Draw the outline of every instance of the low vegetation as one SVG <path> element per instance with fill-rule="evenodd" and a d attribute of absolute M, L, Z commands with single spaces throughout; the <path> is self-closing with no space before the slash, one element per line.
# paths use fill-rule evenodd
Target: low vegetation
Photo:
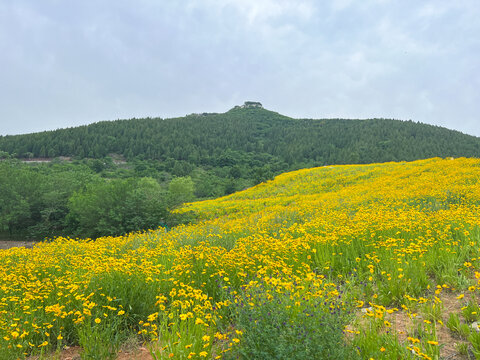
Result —
<path fill-rule="evenodd" d="M 80 344 L 84 360 L 114 358 L 119 346 L 134 334 L 144 341 L 155 359 L 353 359 L 439 359 L 443 356 L 480 357 L 480 336 L 477 330 L 480 269 L 480 159 L 433 159 L 421 161 L 364 165 L 330 166 L 285 173 L 268 182 L 223 198 L 188 204 L 176 213 L 196 212 L 197 223 L 115 237 L 77 240 L 62 238 L 27 249 L 19 248 L 0 251 L 0 359 L 26 358 L 36 354 L 44 357 L 67 345 Z"/>

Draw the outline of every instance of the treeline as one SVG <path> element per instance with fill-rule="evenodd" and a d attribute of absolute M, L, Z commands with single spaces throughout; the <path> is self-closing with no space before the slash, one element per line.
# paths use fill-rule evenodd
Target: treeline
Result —
<path fill-rule="evenodd" d="M 253 170 L 266 171 L 265 166 L 270 167 L 274 173 L 300 167 L 307 167 L 331 164 L 345 164 L 396 161 L 407 161 L 438 156 L 443 157 L 480 156 L 480 139 L 444 128 L 407 121 L 381 119 L 359 120 L 329 119 L 325 120 L 293 119 L 262 108 L 235 108 L 222 114 L 197 114 L 179 118 L 167 119 L 153 118 L 107 121 L 79 127 L 32 134 L 0 137 L 0 150 L 19 158 L 68 156 L 78 158 L 103 158 L 112 154 L 119 154 L 130 161 L 134 159 L 160 161 L 159 168 L 176 176 L 186 176 L 199 167 L 210 169 L 237 166 L 234 172 L 238 177 L 251 178 L 252 173 L 245 173 Z"/>
<path fill-rule="evenodd" d="M 104 235 L 118 235 L 143 229 L 154 229 L 161 226 L 167 228 L 175 225 L 180 221 L 186 221 L 185 216 L 175 215 L 169 211 L 180 204 L 194 199 L 194 183 L 190 177 L 178 177 L 162 183 L 153 178 L 135 176 L 128 170 L 111 167 L 108 172 L 95 173 L 95 163 L 91 161 L 69 163 L 55 161 L 49 164 L 26 164 L 16 160 L 5 160 L 0 162 L 0 237 L 13 238 L 27 238 L 40 239 L 62 235 L 85 237 L 96 237 Z"/>

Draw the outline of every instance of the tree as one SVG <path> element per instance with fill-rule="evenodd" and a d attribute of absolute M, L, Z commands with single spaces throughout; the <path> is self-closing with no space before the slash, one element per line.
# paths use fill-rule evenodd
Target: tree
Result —
<path fill-rule="evenodd" d="M 186 202 L 193 201 L 194 197 L 194 183 L 189 175 L 186 177 L 178 177 L 171 180 L 168 187 L 168 204 L 170 208 L 172 208 Z"/>
<path fill-rule="evenodd" d="M 94 237 L 105 235 L 114 235 L 126 233 L 124 206 L 130 191 L 132 191 L 132 185 L 130 181 L 117 179 L 109 182 L 99 181 L 88 184 L 84 191 L 79 191 L 74 193 L 69 200 L 68 206 L 70 211 L 68 217 L 70 225 L 78 235 Z"/>

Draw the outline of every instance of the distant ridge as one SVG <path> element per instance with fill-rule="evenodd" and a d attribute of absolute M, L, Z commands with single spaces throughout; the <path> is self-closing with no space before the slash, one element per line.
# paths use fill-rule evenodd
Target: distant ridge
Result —
<path fill-rule="evenodd" d="M 76 158 L 102 158 L 112 154 L 118 154 L 129 160 L 133 159 L 158 160 L 167 164 L 181 162 L 191 167 L 217 167 L 238 165 L 259 167 L 268 164 L 275 173 L 298 168 L 334 164 L 365 163 L 395 161 L 407 161 L 435 157 L 480 157 L 480 138 L 444 128 L 415 122 L 386 119 L 352 120 L 342 119 L 294 119 L 263 108 L 261 102 L 247 101 L 242 105 L 237 106 L 224 113 L 191 114 L 184 117 L 167 119 L 156 118 L 104 121 L 79 127 L 22 135 L 0 136 L 0 151 L 19 158 L 53 158 L 62 156 Z"/>

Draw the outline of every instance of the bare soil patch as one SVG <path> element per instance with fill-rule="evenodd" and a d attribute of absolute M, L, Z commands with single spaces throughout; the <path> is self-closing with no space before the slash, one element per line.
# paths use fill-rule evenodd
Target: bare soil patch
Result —
<path fill-rule="evenodd" d="M 117 355 L 116 360 L 153 360 L 153 358 L 146 347 L 142 346 L 138 346 L 138 347 L 121 350 Z M 44 359 L 51 360 L 81 360 L 81 353 L 82 349 L 78 346 L 72 346 L 74 347 L 69 347 L 63 350 L 59 353 L 53 353 L 48 357 L 43 357 Z M 38 360 L 38 356 L 30 357 L 29 360 Z"/>
<path fill-rule="evenodd" d="M 384 319 L 391 323 L 391 327 L 387 328 L 383 328 L 383 331 L 394 331 L 400 343 L 408 344 L 408 337 L 418 338 L 418 335 L 415 331 L 415 323 L 421 323 L 425 319 L 420 308 L 415 313 L 415 317 L 409 316 L 409 313 L 401 309 L 390 314 L 386 313 Z M 445 360 L 468 360 L 470 357 L 459 354 L 456 345 L 460 343 L 468 343 L 452 334 L 445 324 L 436 328 L 437 336 L 437 341 L 441 344 L 440 353 L 440 359 Z M 443 307 L 442 314 L 442 323 L 446 323 L 451 313 L 460 313 L 466 301 L 457 298 L 460 293 L 445 291 L 438 295 Z M 361 329 L 366 326 L 369 320 L 366 318 L 365 313 L 359 310 L 356 316 L 356 326 L 352 325 L 347 326 L 347 330 L 351 331 Z M 351 340 L 353 337 L 352 333 L 347 332 L 346 337 Z M 465 298 L 470 297 L 471 293 L 463 292 Z"/>
<path fill-rule="evenodd" d="M 36 242 L 32 241 L 24 241 L 4 240 L 0 240 L 0 250 L 2 250 L 9 249 L 15 247 L 21 247 L 32 248 L 33 246 Z"/>

